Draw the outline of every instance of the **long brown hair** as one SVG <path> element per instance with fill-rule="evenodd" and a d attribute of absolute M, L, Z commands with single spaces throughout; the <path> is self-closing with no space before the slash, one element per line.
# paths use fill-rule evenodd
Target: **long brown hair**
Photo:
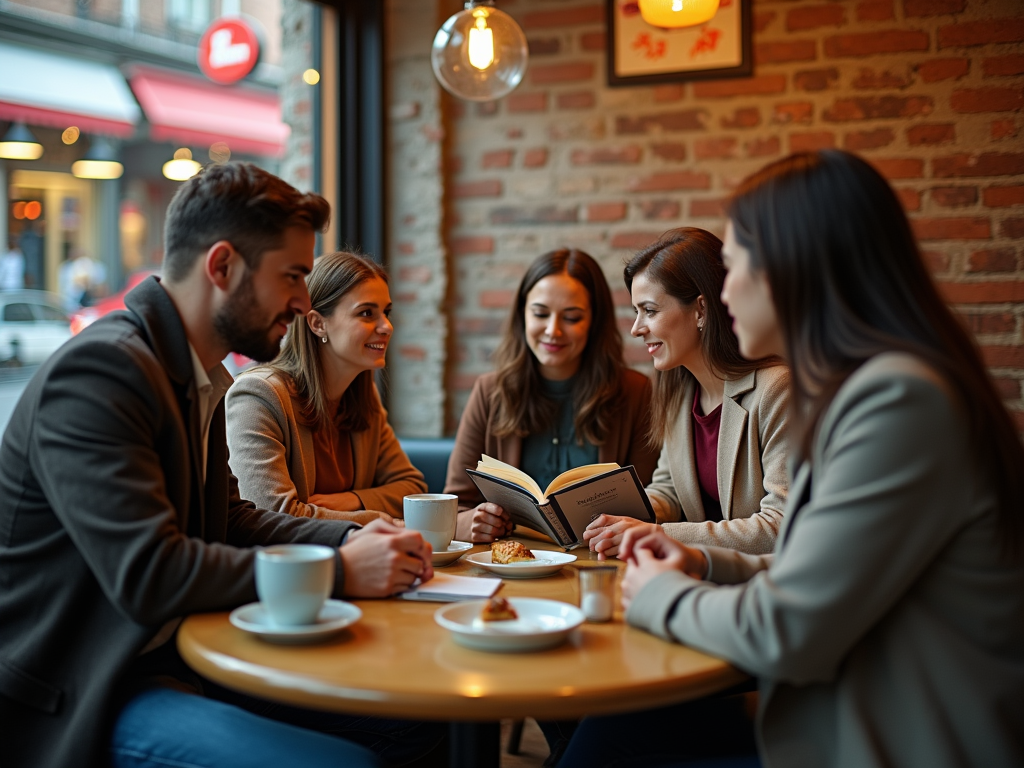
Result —
<path fill-rule="evenodd" d="M 603 443 L 611 426 L 613 401 L 620 390 L 623 369 L 622 340 L 616 324 L 611 292 L 599 265 L 591 256 L 577 249 L 561 249 L 541 255 L 531 264 L 519 285 L 514 305 L 507 321 L 502 341 L 495 353 L 497 384 L 492 396 L 496 415 L 494 431 L 498 437 L 523 436 L 545 430 L 556 417 L 556 403 L 544 394 L 538 362 L 527 344 L 525 329 L 526 296 L 540 280 L 551 275 L 566 274 L 581 283 L 588 292 L 591 308 L 591 324 L 573 390 L 575 436 L 596 445 Z"/>
<path fill-rule="evenodd" d="M 999 504 L 998 517 L 1008 555 L 1019 557 L 1024 549 L 1024 449 L 971 337 L 943 301 L 924 264 L 907 217 L 888 182 L 864 160 L 838 149 L 792 155 L 769 165 L 742 182 L 727 210 L 738 241 L 750 251 L 751 268 L 766 274 L 793 374 L 793 435 L 802 457 L 808 459 L 818 422 L 844 381 L 866 360 L 885 351 L 902 350 L 926 360 L 952 386 L 969 421 L 972 447 L 981 470 L 990 473 Z"/>
<path fill-rule="evenodd" d="M 370 415 L 376 413 L 380 406 L 374 390 L 373 371 L 360 372 L 343 394 L 336 411 L 332 412 L 326 393 L 328 389 L 320 359 L 321 339 L 310 329 L 305 317 L 298 317 L 292 323 L 278 357 L 264 368 L 272 370 L 288 381 L 293 393 L 303 405 L 300 415 L 304 422 L 316 430 L 328 428 L 332 424 L 339 430 L 358 432 L 368 428 Z M 332 315 L 342 298 L 361 283 L 374 278 L 389 282 L 387 274 L 382 267 L 368 258 L 349 252 L 339 251 L 319 257 L 306 280 L 312 308 L 326 318 Z"/>
<path fill-rule="evenodd" d="M 738 341 L 731 329 L 730 317 L 720 298 L 726 273 L 721 256 L 722 242 L 717 236 L 701 228 L 685 227 L 666 231 L 658 241 L 638 251 L 627 263 L 624 269 L 624 281 L 630 293 L 634 279 L 643 273 L 686 307 L 690 307 L 702 295 L 706 306 L 704 327 L 700 337 L 704 360 L 715 375 L 724 380 L 737 379 L 758 368 L 781 362 L 776 357 L 749 361 L 740 354 Z M 653 448 L 662 446 L 667 425 L 674 422 L 681 408 L 686 384 L 693 376 L 683 365 L 667 371 L 656 371 L 651 413 L 661 413 L 662 417 L 652 419 L 649 440 Z"/>

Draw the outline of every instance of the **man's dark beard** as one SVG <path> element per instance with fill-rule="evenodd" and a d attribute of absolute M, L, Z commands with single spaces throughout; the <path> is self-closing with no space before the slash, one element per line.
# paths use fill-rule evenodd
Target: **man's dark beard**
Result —
<path fill-rule="evenodd" d="M 269 327 L 260 327 L 263 317 L 256 299 L 253 283 L 253 278 L 250 272 L 234 292 L 230 294 L 224 307 L 213 319 L 213 329 L 233 352 L 241 354 L 258 362 L 269 362 L 278 355 L 280 344 L 272 338 L 271 333 L 278 322 L 290 322 L 295 316 L 291 313 L 277 315 Z"/>

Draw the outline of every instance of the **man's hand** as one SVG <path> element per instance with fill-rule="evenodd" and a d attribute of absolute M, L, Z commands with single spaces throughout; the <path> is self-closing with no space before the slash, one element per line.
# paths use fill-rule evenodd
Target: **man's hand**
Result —
<path fill-rule="evenodd" d="M 431 547 L 418 532 L 397 527 L 381 520 L 375 520 L 363 528 L 350 533 L 346 542 L 339 550 L 345 572 L 345 595 L 351 597 L 386 597 L 409 588 L 417 578 L 424 582 L 432 578 Z"/>
<path fill-rule="evenodd" d="M 620 550 L 620 558 L 628 560 L 628 564 L 622 584 L 623 607 L 627 608 L 632 600 L 650 580 L 667 571 L 680 571 L 693 578 L 703 579 L 707 573 L 708 567 L 707 559 L 702 551 L 684 545 L 670 538 L 663 531 L 645 534 L 636 529 L 625 532 Z"/>
<path fill-rule="evenodd" d="M 620 553 L 622 539 L 627 530 L 639 530 L 641 535 L 655 532 L 661 529 L 657 524 L 647 523 L 631 517 L 602 514 L 590 523 L 584 533 L 583 537 L 584 541 L 589 543 L 590 550 L 598 553 L 598 560 L 604 560 L 618 555 L 623 559 Z"/>
<path fill-rule="evenodd" d="M 456 539 L 462 541 L 469 541 L 475 543 L 488 543 L 511 533 L 514 526 L 507 513 L 499 505 L 485 502 L 472 509 L 463 511 L 458 514 L 456 533 Z"/>

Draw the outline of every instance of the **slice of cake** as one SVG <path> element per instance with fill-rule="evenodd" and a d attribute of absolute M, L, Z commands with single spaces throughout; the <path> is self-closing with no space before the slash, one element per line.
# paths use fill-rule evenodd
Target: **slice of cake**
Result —
<path fill-rule="evenodd" d="M 491 554 L 491 562 L 499 564 L 508 564 L 522 562 L 532 561 L 536 559 L 532 552 L 518 542 L 510 540 L 501 540 L 492 543 Z"/>
<path fill-rule="evenodd" d="M 489 599 L 481 611 L 480 620 L 484 622 L 490 622 L 515 620 L 519 617 L 511 604 L 504 597 L 496 596 Z"/>

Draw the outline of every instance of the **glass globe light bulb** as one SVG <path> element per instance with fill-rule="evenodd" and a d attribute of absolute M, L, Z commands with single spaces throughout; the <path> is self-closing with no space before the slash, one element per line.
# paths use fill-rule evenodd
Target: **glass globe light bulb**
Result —
<path fill-rule="evenodd" d="M 473 101 L 488 101 L 504 97 L 519 85 L 527 68 L 528 48 L 524 33 L 509 15 L 493 7 L 490 0 L 469 0 L 464 10 L 448 18 L 435 35 L 431 53 L 432 68 L 439 82 L 447 91 L 460 98 Z"/>

